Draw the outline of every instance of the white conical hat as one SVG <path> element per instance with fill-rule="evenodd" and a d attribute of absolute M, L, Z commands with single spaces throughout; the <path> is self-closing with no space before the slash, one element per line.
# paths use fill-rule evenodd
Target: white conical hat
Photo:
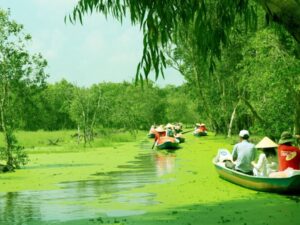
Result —
<path fill-rule="evenodd" d="M 160 126 L 156 128 L 156 131 L 159 132 L 164 132 L 166 130 L 162 127 L 164 126 Z"/>
<path fill-rule="evenodd" d="M 169 128 L 173 128 L 173 125 L 169 123 L 164 127 Z"/>
<path fill-rule="evenodd" d="M 269 138 L 267 137 L 265 137 L 254 147 L 259 148 L 274 148 L 279 146 Z"/>

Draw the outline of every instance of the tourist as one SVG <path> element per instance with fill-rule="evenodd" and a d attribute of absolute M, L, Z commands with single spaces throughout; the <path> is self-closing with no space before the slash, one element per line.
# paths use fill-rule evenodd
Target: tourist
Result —
<path fill-rule="evenodd" d="M 166 136 L 170 137 L 174 137 L 174 132 L 175 134 L 174 130 L 173 125 L 169 123 L 166 125 Z"/>
<path fill-rule="evenodd" d="M 241 130 L 239 134 L 240 139 L 240 143 L 236 144 L 233 149 L 232 153 L 232 157 L 235 164 L 234 170 L 250 175 L 253 175 L 253 165 L 250 163 L 255 160 L 256 152 L 254 145 L 248 141 L 249 137 L 250 136 L 248 131 L 246 130 Z"/>
<path fill-rule="evenodd" d="M 300 170 L 300 149 L 294 146 L 292 146 L 293 140 L 294 142 L 293 136 L 290 132 L 284 131 L 281 135 L 281 137 L 279 141 L 278 153 L 279 171 L 283 171 L 289 168 L 296 170 Z M 294 137 L 299 138 L 299 134 Z"/>
<path fill-rule="evenodd" d="M 259 156 L 257 163 L 256 164 L 253 160 L 252 164 L 254 168 L 253 167 L 253 172 L 255 176 L 263 176 L 267 177 L 272 173 L 277 171 L 278 167 L 277 157 L 275 148 L 279 147 L 278 146 L 277 144 L 267 137 L 265 137 L 254 147 L 262 150 L 262 152 Z"/>

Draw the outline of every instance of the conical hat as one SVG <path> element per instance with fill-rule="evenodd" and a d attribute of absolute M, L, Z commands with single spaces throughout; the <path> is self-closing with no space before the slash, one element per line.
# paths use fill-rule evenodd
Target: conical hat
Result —
<path fill-rule="evenodd" d="M 166 130 L 161 126 L 160 126 L 156 128 L 156 131 L 159 132 L 164 132 Z"/>
<path fill-rule="evenodd" d="M 254 147 L 259 148 L 274 148 L 278 146 L 278 145 L 269 138 L 267 137 L 265 137 Z"/>
<path fill-rule="evenodd" d="M 169 123 L 164 127 L 169 128 L 173 128 L 173 125 Z"/>

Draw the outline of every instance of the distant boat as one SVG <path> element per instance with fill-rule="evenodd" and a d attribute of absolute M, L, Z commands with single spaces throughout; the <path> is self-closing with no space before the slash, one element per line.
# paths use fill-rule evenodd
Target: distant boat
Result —
<path fill-rule="evenodd" d="M 227 168 L 223 165 L 219 163 L 218 164 L 214 158 L 213 163 L 220 177 L 228 181 L 241 186 L 251 189 L 259 191 L 268 192 L 285 193 L 289 193 L 294 194 L 296 193 L 300 194 L 300 174 L 298 174 L 288 177 L 277 178 L 263 177 L 253 176 L 249 175 Z"/>
<path fill-rule="evenodd" d="M 165 137 L 161 137 L 158 139 L 157 146 L 155 146 L 159 149 L 177 149 L 179 147 L 179 143 L 175 138 L 171 137 L 163 136 Z"/>
<path fill-rule="evenodd" d="M 207 132 L 196 132 L 192 134 L 195 134 L 193 135 L 198 137 L 203 136 L 207 136 Z"/>

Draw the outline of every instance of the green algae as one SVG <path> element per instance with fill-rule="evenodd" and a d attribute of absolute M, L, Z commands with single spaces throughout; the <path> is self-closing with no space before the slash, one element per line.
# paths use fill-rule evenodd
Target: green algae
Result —
<path fill-rule="evenodd" d="M 122 143 L 118 148 L 111 147 L 87 149 L 83 151 L 65 152 L 61 151 L 48 153 L 32 150 L 28 151 L 32 159 L 27 167 L 14 173 L 0 175 L 2 199 L 6 198 L 11 202 L 17 202 L 17 206 L 12 206 L 1 212 L 3 221 L 11 221 L 9 217 L 15 217 L 16 224 L 21 221 L 25 224 L 60 224 L 64 225 L 83 224 L 207 224 L 296 224 L 300 217 L 299 196 L 285 196 L 267 193 L 262 193 L 246 189 L 230 183 L 219 178 L 211 162 L 219 148 L 232 149 L 233 140 L 218 136 L 211 136 L 197 138 L 186 134 L 186 141 L 178 151 L 170 152 L 151 150 L 152 140 Z M 48 208 L 47 216 L 43 215 L 30 216 L 24 213 L 19 216 L 9 213 L 26 211 L 28 207 L 21 204 L 25 200 L 31 202 L 30 207 L 36 206 L 36 211 L 41 214 L 41 208 Z M 40 199 L 40 204 L 30 198 L 30 195 Z M 54 208 L 61 209 L 60 213 L 50 211 Z M 49 196 L 45 201 L 42 196 Z M 36 151 L 31 155 L 30 151 Z M 71 194 L 76 190 L 75 195 Z"/>

